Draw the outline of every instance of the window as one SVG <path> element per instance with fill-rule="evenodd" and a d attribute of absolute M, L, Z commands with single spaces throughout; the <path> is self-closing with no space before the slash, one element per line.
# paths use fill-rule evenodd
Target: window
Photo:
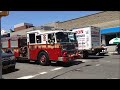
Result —
<path fill-rule="evenodd" d="M 60 32 L 56 33 L 56 38 L 58 43 L 61 42 L 77 42 L 76 36 L 75 33 L 68 32 L 70 33 L 66 32 Z"/>
<path fill-rule="evenodd" d="M 48 40 L 50 40 L 54 42 L 55 42 L 55 38 L 54 34 L 48 34 Z"/>
<path fill-rule="evenodd" d="M 41 43 L 41 36 L 36 36 L 36 39 L 37 43 Z"/>
<path fill-rule="evenodd" d="M 35 43 L 35 34 L 29 34 L 29 37 L 30 43 Z"/>
<path fill-rule="evenodd" d="M 20 39 L 20 47 L 27 46 L 27 39 Z"/>

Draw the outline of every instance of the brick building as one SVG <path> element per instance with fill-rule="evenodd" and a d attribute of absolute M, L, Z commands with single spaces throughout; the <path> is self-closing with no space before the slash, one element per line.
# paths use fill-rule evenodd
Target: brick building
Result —
<path fill-rule="evenodd" d="M 57 27 L 60 27 L 65 29 L 69 29 L 82 27 L 89 26 L 96 26 L 102 28 L 100 29 L 106 28 L 118 26 L 120 25 L 120 11 L 103 11 L 105 12 L 101 12 L 94 14 L 93 14 L 86 16 L 81 17 L 69 20 L 61 22 L 59 22 Z"/>

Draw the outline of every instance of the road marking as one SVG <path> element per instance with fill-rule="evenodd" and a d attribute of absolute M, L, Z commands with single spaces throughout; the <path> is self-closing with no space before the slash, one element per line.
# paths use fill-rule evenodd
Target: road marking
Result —
<path fill-rule="evenodd" d="M 118 78 L 106 78 L 109 79 L 120 79 Z"/>
<path fill-rule="evenodd" d="M 24 76 L 16 79 L 29 79 L 34 77 L 36 76 L 30 75 L 28 76 Z"/>
<path fill-rule="evenodd" d="M 40 72 L 40 73 L 33 75 L 24 76 L 19 78 L 16 79 L 29 79 L 35 77 L 39 75 L 42 75 L 47 73 L 49 72 Z M 59 68 L 55 68 L 49 71 L 53 71 L 62 69 L 64 67 L 57 67 Z"/>
<path fill-rule="evenodd" d="M 96 66 L 100 66 L 100 64 L 96 64 Z"/>
<path fill-rule="evenodd" d="M 63 68 L 64 67 L 57 67 L 59 68 L 55 68 L 50 71 L 52 71 L 59 70 Z"/>
<path fill-rule="evenodd" d="M 48 72 L 42 72 L 39 74 L 46 74 Z"/>
<path fill-rule="evenodd" d="M 41 72 L 41 73 L 33 75 L 25 76 L 24 76 L 16 79 L 29 79 L 37 76 L 41 74 L 46 74 L 48 72 Z"/>
<path fill-rule="evenodd" d="M 88 60 L 79 60 L 83 62 L 88 62 Z"/>

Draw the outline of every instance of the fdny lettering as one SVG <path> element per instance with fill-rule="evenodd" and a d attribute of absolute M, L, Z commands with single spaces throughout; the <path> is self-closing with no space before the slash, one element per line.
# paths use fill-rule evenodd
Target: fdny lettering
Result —
<path fill-rule="evenodd" d="M 76 34 L 80 34 L 83 33 L 83 30 L 80 30 L 76 31 Z"/>
<path fill-rule="evenodd" d="M 43 41 L 46 41 L 46 35 L 44 33 L 43 37 Z"/>

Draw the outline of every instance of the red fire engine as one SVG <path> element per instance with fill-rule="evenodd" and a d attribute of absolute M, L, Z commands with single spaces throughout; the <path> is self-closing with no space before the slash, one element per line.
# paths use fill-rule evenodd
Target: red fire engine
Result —
<path fill-rule="evenodd" d="M 16 59 L 20 59 L 25 58 L 29 60 L 33 60 L 38 62 L 42 65 L 49 65 L 51 61 L 57 61 L 68 62 L 76 59 L 80 57 L 78 53 L 77 46 L 77 42 L 75 34 L 71 31 L 65 31 L 61 30 L 53 31 L 49 31 L 33 30 L 35 31 L 31 31 L 27 32 L 27 36 L 17 36 L 4 39 L 2 39 L 2 48 L 3 50 L 7 50 L 7 48 L 9 48 L 13 51 L 16 58 Z"/>

